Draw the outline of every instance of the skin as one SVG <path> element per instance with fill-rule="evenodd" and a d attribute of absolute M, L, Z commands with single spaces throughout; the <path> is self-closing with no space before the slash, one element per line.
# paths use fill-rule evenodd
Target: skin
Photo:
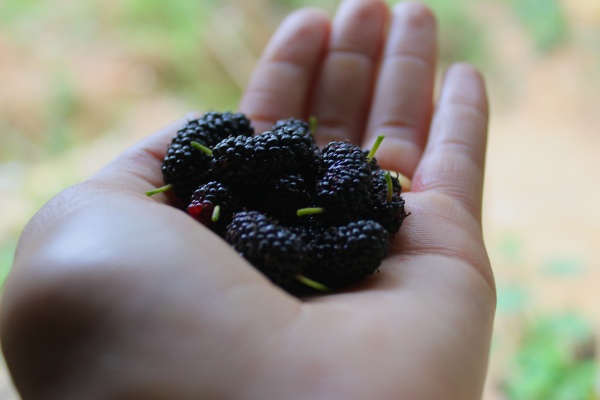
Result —
<path fill-rule="evenodd" d="M 436 45 L 436 22 L 430 11 L 419 3 L 401 3 L 391 10 L 380 0 L 345 0 L 332 21 L 316 9 L 299 10 L 285 19 L 264 52 L 238 108 L 250 116 L 258 131 L 266 130 L 277 118 L 317 116 L 319 123 L 317 138 L 320 143 L 347 138 L 367 149 L 379 133 L 387 136 L 376 157 L 384 167 L 402 172 L 413 179 L 412 191 L 405 194 L 406 208 L 412 213 L 393 240 L 391 253 L 377 274 L 358 285 L 336 294 L 305 299 L 293 298 L 269 283 L 224 242 L 169 203 L 168 195 L 144 196 L 146 191 L 162 185 L 160 167 L 168 142 L 184 121 L 178 121 L 128 150 L 93 177 L 57 195 L 30 222 L 23 233 L 2 301 L 1 337 L 3 350 L 16 386 L 24 399 L 412 399 L 480 399 L 485 378 L 496 300 L 494 281 L 481 232 L 481 208 L 488 118 L 488 107 L 483 79 L 473 67 L 460 63 L 447 69 L 435 107 L 433 99 Z"/>

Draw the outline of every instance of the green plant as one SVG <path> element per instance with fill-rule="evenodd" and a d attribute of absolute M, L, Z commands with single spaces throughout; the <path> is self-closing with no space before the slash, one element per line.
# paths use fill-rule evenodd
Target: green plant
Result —
<path fill-rule="evenodd" d="M 503 386 L 508 400 L 594 400 L 595 357 L 594 344 L 591 327 L 582 317 L 576 314 L 562 314 L 545 316 L 534 321 L 526 328 L 518 349 L 515 355 Z"/>
<path fill-rule="evenodd" d="M 544 52 L 550 51 L 563 42 L 566 37 L 567 31 L 567 22 L 559 1 L 557 0 L 511 0 L 511 4 L 516 14 L 532 37 L 536 47 L 539 51 Z"/>
<path fill-rule="evenodd" d="M 442 67 L 457 61 L 466 61 L 478 65 L 486 62 L 488 57 L 485 45 L 485 29 L 478 21 L 476 14 L 473 10 L 474 0 L 423 0 L 422 2 L 430 7 L 436 16 L 439 28 L 438 38 L 440 43 L 438 47 L 441 52 L 439 56 Z M 400 2 L 397 0 L 387 0 L 392 5 Z"/>
<path fill-rule="evenodd" d="M 12 265 L 14 253 L 16 245 L 14 241 L 10 240 L 4 243 L 0 243 L 0 292 L 9 273 Z"/>

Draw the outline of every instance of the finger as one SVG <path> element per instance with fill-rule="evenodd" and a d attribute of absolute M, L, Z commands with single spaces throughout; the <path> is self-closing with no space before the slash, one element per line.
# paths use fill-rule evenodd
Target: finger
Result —
<path fill-rule="evenodd" d="M 329 21 L 327 16 L 317 10 L 305 9 L 292 14 L 285 19 L 267 47 L 252 77 L 239 105 L 240 111 L 244 113 L 252 120 L 257 132 L 262 132 L 269 129 L 276 120 L 284 118 L 295 117 L 306 118 L 306 106 L 317 68 L 324 53 L 329 30 Z"/>
<path fill-rule="evenodd" d="M 341 5 L 333 24 L 328 53 L 325 59 L 313 96 L 311 114 L 317 117 L 318 125 L 317 137 L 320 143 L 326 143 L 332 140 L 340 140 L 349 139 L 357 144 L 363 131 L 370 100 L 376 65 L 382 44 L 384 28 L 388 18 L 388 8 L 382 0 L 347 0 Z"/>
<path fill-rule="evenodd" d="M 412 192 L 437 192 L 448 196 L 462 205 L 479 220 L 481 216 L 481 208 L 486 147 L 487 139 L 488 109 L 487 97 L 483 78 L 474 68 L 466 64 L 456 64 L 448 70 L 437 109 L 433 121 L 429 140 L 422 159 L 417 168 L 413 181 Z"/>
<path fill-rule="evenodd" d="M 408 176 L 412 175 L 421 156 L 426 139 L 432 107 L 436 54 L 436 21 L 430 10 L 424 5 L 417 3 L 401 3 L 394 10 L 374 95 L 372 109 L 368 124 L 364 147 L 370 148 L 377 135 L 385 134 L 385 141 L 378 151 L 377 158 L 383 167 L 400 172 Z"/>

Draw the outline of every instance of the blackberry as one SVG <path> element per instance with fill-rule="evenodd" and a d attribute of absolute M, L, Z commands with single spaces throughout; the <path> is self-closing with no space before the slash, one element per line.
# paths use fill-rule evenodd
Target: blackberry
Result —
<path fill-rule="evenodd" d="M 363 154 L 367 160 L 371 167 L 372 171 L 376 171 L 381 169 L 380 165 L 378 163 L 377 159 L 374 157 L 369 158 L 368 155 L 370 154 L 370 150 L 363 150 Z"/>
<path fill-rule="evenodd" d="M 320 167 L 322 173 L 324 172 L 336 163 L 340 161 L 353 162 L 353 161 L 360 162 L 366 162 L 368 151 L 364 151 L 359 147 L 346 141 L 341 142 L 337 141 L 332 141 L 324 147 L 321 153 Z"/>
<path fill-rule="evenodd" d="M 309 141 L 302 133 L 285 128 L 274 131 L 268 131 L 253 137 L 237 136 L 227 138 L 215 146 L 212 151 L 213 156 L 212 165 L 217 174 L 225 181 L 234 184 L 244 185 L 264 183 L 276 176 L 288 172 L 297 172 L 314 170 L 316 163 L 315 156 Z"/>
<path fill-rule="evenodd" d="M 211 160 L 210 156 L 193 147 L 189 138 L 182 136 L 174 139 L 165 156 L 162 166 L 162 173 L 165 184 L 172 185 L 175 195 L 179 198 L 188 202 L 193 192 L 202 184 L 212 179 Z"/>
<path fill-rule="evenodd" d="M 230 188 L 219 182 L 212 181 L 202 185 L 195 191 L 187 208 L 187 212 L 195 219 L 203 224 L 221 236 L 224 236 L 226 227 L 231 221 L 233 213 L 240 210 L 240 206 L 237 198 L 232 192 Z"/>
<path fill-rule="evenodd" d="M 241 255 L 275 284 L 283 288 L 291 287 L 295 281 L 297 275 L 301 273 L 307 262 L 306 252 L 303 241 L 289 229 L 276 223 L 265 215 L 256 211 L 242 211 L 234 215 L 231 223 L 227 229 L 225 238 Z"/>
<path fill-rule="evenodd" d="M 254 129 L 248 119 L 244 114 L 227 112 L 222 113 L 218 112 L 207 112 L 202 117 L 189 121 L 187 125 L 182 129 L 191 139 L 202 143 L 208 147 L 211 148 L 224 139 L 230 136 L 236 136 L 240 135 L 247 136 L 254 136 Z"/>
<path fill-rule="evenodd" d="M 244 194 L 244 202 L 249 209 L 262 212 L 282 223 L 291 224 L 297 223 L 298 219 L 296 213 L 297 209 L 308 207 L 312 201 L 312 193 L 313 189 L 302 175 L 298 174 L 286 174 L 272 179 L 264 185 L 257 186 L 240 190 Z"/>
<path fill-rule="evenodd" d="M 248 119 L 242 114 L 208 112 L 200 118 L 188 121 L 186 125 L 178 131 L 172 141 L 163 161 L 162 168 L 163 179 L 166 185 L 171 185 L 177 197 L 187 202 L 196 188 L 213 177 L 211 169 L 211 157 L 191 145 L 193 141 L 209 148 L 232 134 L 246 136 L 252 136 L 254 131 Z"/>
<path fill-rule="evenodd" d="M 271 130 L 275 130 L 282 127 L 286 127 L 291 128 L 295 130 L 300 130 L 304 132 L 310 132 L 310 127 L 307 121 L 301 119 L 295 118 L 289 118 L 287 119 L 283 119 L 279 120 L 273 125 Z"/>
<path fill-rule="evenodd" d="M 364 159 L 358 161 L 351 158 L 337 161 L 330 166 L 316 184 L 315 202 L 318 207 L 323 207 L 326 212 L 322 215 L 329 220 L 332 224 L 357 219 L 361 213 L 369 204 L 373 185 L 370 164 Z"/>
<path fill-rule="evenodd" d="M 402 188 L 397 177 L 393 177 L 387 171 L 381 170 L 373 171 L 373 188 L 370 207 L 368 207 L 368 211 L 366 217 L 380 223 L 388 232 L 392 236 L 398 232 L 404 220 L 408 215 L 405 210 L 405 202 L 401 195 Z M 389 178 L 390 184 L 387 183 Z"/>
<path fill-rule="evenodd" d="M 359 220 L 339 227 L 319 228 L 295 228 L 299 235 L 306 242 L 308 261 L 303 273 L 307 277 L 330 287 L 339 287 L 360 281 L 375 272 L 388 253 L 388 233 L 385 228 L 378 223 L 370 220 Z"/>
<path fill-rule="evenodd" d="M 308 122 L 300 119 L 294 118 L 285 119 L 279 120 L 274 124 L 271 130 L 274 131 L 282 128 L 289 129 L 295 131 L 300 132 L 304 135 L 309 139 L 311 144 L 316 145 L 316 142 L 314 138 L 313 133 Z"/>

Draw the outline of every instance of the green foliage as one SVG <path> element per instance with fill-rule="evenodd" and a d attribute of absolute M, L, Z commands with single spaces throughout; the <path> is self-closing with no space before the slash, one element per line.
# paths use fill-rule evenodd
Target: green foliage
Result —
<path fill-rule="evenodd" d="M 523 238 L 515 232 L 510 231 L 504 233 L 501 238 L 499 244 L 499 250 L 505 262 L 512 264 L 516 264 L 522 261 L 524 249 L 523 248 Z"/>
<path fill-rule="evenodd" d="M 573 314 L 560 315 L 544 317 L 534 322 L 526 331 L 511 368 L 504 387 L 505 392 L 509 400 L 593 400 L 595 369 L 594 343 L 591 328 L 581 317 Z"/>
<path fill-rule="evenodd" d="M 517 314 L 524 311 L 530 304 L 530 293 L 523 285 L 513 284 L 498 284 L 497 291 L 497 310 L 498 314 Z"/>
<path fill-rule="evenodd" d="M 557 258 L 547 261 L 542 267 L 542 272 L 547 275 L 560 277 L 564 277 L 577 276 L 584 272 L 586 268 L 585 262 L 578 257 L 570 257 L 568 258 Z"/>
<path fill-rule="evenodd" d="M 316 7 L 327 10 L 331 11 L 335 9 L 339 4 L 341 0 L 270 0 L 274 5 L 283 6 L 289 9 L 295 9 L 303 7 Z"/>
<path fill-rule="evenodd" d="M 189 56 L 191 50 L 198 50 L 198 44 L 202 37 L 202 31 L 205 24 L 212 14 L 216 0 L 180 0 L 167 2 L 160 0 L 130 0 L 121 2 L 114 20 L 116 27 L 121 33 L 121 38 L 145 50 L 153 49 L 162 49 L 167 57 L 182 53 Z"/>
<path fill-rule="evenodd" d="M 25 15 L 29 15 L 34 16 L 42 14 L 46 7 L 34 0 L 3 0 L 0 4 L 0 21 L 5 27 L 7 24 L 18 23 L 21 19 L 18 17 L 22 17 Z"/>
<path fill-rule="evenodd" d="M 488 56 L 485 50 L 485 28 L 477 21 L 476 14 L 471 12 L 472 7 L 476 0 L 423 0 L 422 3 L 428 5 L 436 16 L 438 22 L 439 32 L 438 32 L 440 55 L 440 61 L 443 67 L 454 62 L 461 61 L 466 61 L 477 65 L 486 63 Z M 387 0 L 392 5 L 398 3 L 398 0 Z"/>
<path fill-rule="evenodd" d="M 202 75 L 214 74 L 216 69 L 203 51 L 204 32 L 207 23 L 214 14 L 216 0 L 180 0 L 167 2 L 159 0 L 129 0 L 119 3 L 112 21 L 115 38 L 132 56 L 152 66 L 157 72 L 163 88 L 197 104 L 205 94 L 211 95 L 215 92 L 201 92 L 202 82 L 210 79 L 203 79 Z"/>
<path fill-rule="evenodd" d="M 47 123 L 46 130 L 46 148 L 49 154 L 54 155 L 60 154 L 69 149 L 80 139 L 79 134 L 72 129 L 72 122 L 78 113 L 79 109 L 78 93 L 71 78 L 65 71 L 62 70 L 57 73 L 52 85 L 49 95 L 47 113 L 46 119 Z"/>
<path fill-rule="evenodd" d="M 511 4 L 516 14 L 524 25 L 531 35 L 537 49 L 542 52 L 550 51 L 564 41 L 567 31 L 567 25 L 564 13 L 558 0 L 511 0 Z"/>
<path fill-rule="evenodd" d="M 13 259 L 14 253 L 16 246 L 16 242 L 11 241 L 4 243 L 0 243 L 0 292 L 9 273 L 12 266 Z"/>

